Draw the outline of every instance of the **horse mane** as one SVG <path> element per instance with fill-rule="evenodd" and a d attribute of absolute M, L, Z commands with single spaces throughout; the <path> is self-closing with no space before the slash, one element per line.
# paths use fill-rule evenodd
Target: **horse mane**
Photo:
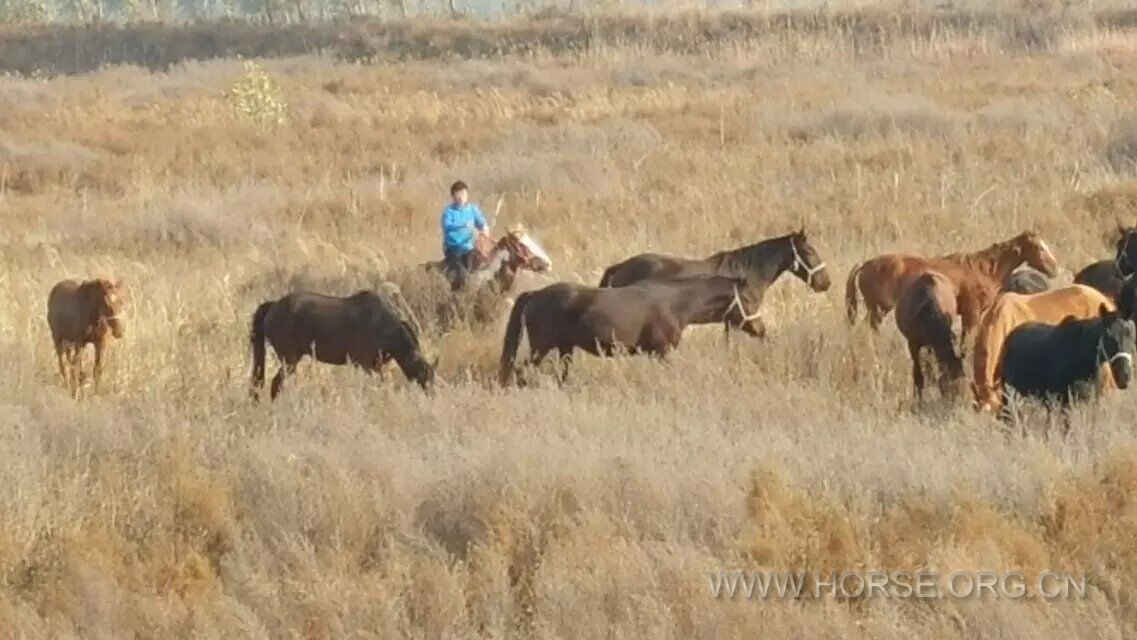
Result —
<path fill-rule="evenodd" d="M 1011 238 L 996 242 L 982 249 L 969 252 L 958 252 L 942 255 L 941 259 L 953 262 L 965 266 L 982 269 L 993 273 L 994 267 L 998 265 L 998 258 L 1010 248 L 1020 244 L 1031 232 L 1023 232 Z"/>
<path fill-rule="evenodd" d="M 397 285 L 390 282 L 382 282 L 379 288 L 398 315 L 398 319 L 414 348 L 422 352 L 422 347 L 420 337 L 423 333 L 421 325 L 416 315 Z"/>
<path fill-rule="evenodd" d="M 734 274 L 744 274 L 763 264 L 774 251 L 776 247 L 785 242 L 792 242 L 792 238 L 800 232 L 792 232 L 783 235 L 767 239 L 745 246 L 718 252 L 710 256 L 708 260 L 716 263 L 719 270 Z"/>

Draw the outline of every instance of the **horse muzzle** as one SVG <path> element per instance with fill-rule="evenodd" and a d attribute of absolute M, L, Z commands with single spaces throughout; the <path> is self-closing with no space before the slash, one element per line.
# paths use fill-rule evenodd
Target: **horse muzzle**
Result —
<path fill-rule="evenodd" d="M 1119 358 L 1110 363 L 1110 369 L 1117 387 L 1120 389 L 1127 389 L 1130 384 L 1132 376 L 1132 361 L 1128 358 Z"/>
<path fill-rule="evenodd" d="M 117 316 L 114 316 L 106 319 L 106 323 L 112 334 L 115 339 L 121 339 L 125 332 L 125 321 L 121 318 Z"/>
<path fill-rule="evenodd" d="M 831 280 L 827 269 L 823 269 L 811 275 L 808 283 L 814 292 L 825 292 L 831 287 Z"/>

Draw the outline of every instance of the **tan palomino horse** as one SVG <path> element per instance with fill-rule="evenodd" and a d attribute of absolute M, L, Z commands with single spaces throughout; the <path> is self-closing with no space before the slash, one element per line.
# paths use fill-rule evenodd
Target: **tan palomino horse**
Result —
<path fill-rule="evenodd" d="M 1075 284 L 1040 293 L 1030 294 L 1005 293 L 999 296 L 990 310 L 984 317 L 977 330 L 973 358 L 973 373 L 972 388 L 979 411 L 997 410 L 1002 404 L 1002 362 L 1006 338 L 1016 327 L 1028 322 L 1039 322 L 1056 326 L 1069 316 L 1080 320 L 1096 318 L 1103 306 L 1112 312 L 1116 307 L 1104 294 L 1089 286 Z M 1116 388 L 1111 373 L 1103 370 L 1103 384 L 1106 389 Z"/>

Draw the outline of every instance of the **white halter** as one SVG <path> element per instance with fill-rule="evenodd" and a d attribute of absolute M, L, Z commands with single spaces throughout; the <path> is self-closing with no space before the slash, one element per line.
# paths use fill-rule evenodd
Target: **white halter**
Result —
<path fill-rule="evenodd" d="M 791 248 L 793 256 L 793 267 L 800 268 L 800 270 L 806 273 L 806 283 L 812 285 L 812 280 L 815 274 L 825 268 L 825 264 L 823 261 L 811 268 L 805 262 L 798 250 L 795 243 L 791 239 Z"/>
<path fill-rule="evenodd" d="M 1132 366 L 1133 356 L 1127 352 L 1123 351 L 1119 351 L 1112 356 L 1108 356 L 1107 352 L 1105 351 L 1104 342 L 1099 339 L 1098 348 L 1098 364 L 1099 368 L 1103 364 L 1111 364 L 1114 360 L 1121 359 L 1126 359 Z"/>
<path fill-rule="evenodd" d="M 742 315 L 742 319 L 740 325 L 756 319 L 760 317 L 762 311 L 758 311 L 752 314 L 747 312 L 741 300 L 739 291 L 737 285 L 734 285 L 734 298 L 724 312 L 724 320 L 733 308 L 737 307 Z"/>

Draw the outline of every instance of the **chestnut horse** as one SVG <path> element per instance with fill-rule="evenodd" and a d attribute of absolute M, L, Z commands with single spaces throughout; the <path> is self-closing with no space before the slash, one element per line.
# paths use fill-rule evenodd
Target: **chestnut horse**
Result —
<path fill-rule="evenodd" d="M 1038 322 L 1055 325 L 1068 317 L 1083 319 L 1096 318 L 1102 308 L 1112 311 L 1116 308 L 1109 299 L 1095 289 L 1084 285 L 1075 284 L 1036 294 L 1003 293 L 996 301 L 979 326 L 976 335 L 973 362 L 972 388 L 978 411 L 995 410 L 1002 405 L 1003 399 L 998 392 L 1002 385 L 1002 360 L 1007 336 L 1017 327 L 1028 322 Z M 1112 384 L 1106 375 L 1106 385 Z"/>
<path fill-rule="evenodd" d="M 1052 278 L 1057 274 L 1057 261 L 1044 241 L 1034 231 L 1027 231 L 976 252 L 947 254 L 932 258 L 911 254 L 884 254 L 862 263 L 850 272 L 846 286 L 847 320 L 851 326 L 857 319 L 857 292 L 859 287 L 869 312 L 870 326 L 877 331 L 883 319 L 895 306 L 904 282 L 926 270 L 936 270 L 952 281 L 957 291 L 957 313 L 962 320 L 961 345 L 965 344 L 968 336 L 997 295 L 1007 278 L 1016 268 L 1025 263 Z"/>
<path fill-rule="evenodd" d="M 58 282 L 50 291 L 48 298 L 47 317 L 57 357 L 60 374 L 73 395 L 77 393 L 82 381 L 82 352 L 87 344 L 94 344 L 93 383 L 97 391 L 101 379 L 104 352 L 108 345 L 110 338 L 121 339 L 126 327 L 122 317 L 124 288 L 121 280 L 112 281 L 100 278 L 81 282 L 69 279 Z"/>
<path fill-rule="evenodd" d="M 649 280 L 618 288 L 599 288 L 575 283 L 561 282 L 518 295 L 509 318 L 500 359 L 499 378 L 502 385 L 507 385 L 514 371 L 514 362 L 523 329 L 527 333 L 530 347 L 530 364 L 536 367 L 551 350 L 558 349 L 564 369 L 559 375 L 561 382 L 566 378 L 571 355 L 576 348 L 598 356 L 612 356 L 619 347 L 631 353 L 664 356 L 679 345 L 683 331 L 688 325 L 724 322 L 724 328 L 736 327 L 753 336 L 760 335 L 760 330 L 753 325 L 756 315 L 747 312 L 745 280 L 719 276 L 705 276 L 659 280 Z"/>
<path fill-rule="evenodd" d="M 896 309 L 896 324 L 906 339 L 913 365 L 913 379 L 918 399 L 922 399 L 925 381 L 920 360 L 921 350 L 928 346 L 933 351 L 940 365 L 939 387 L 943 396 L 952 398 L 960 394 L 960 382 L 964 377 L 963 364 L 957 348 L 955 335 L 952 329 L 953 319 L 956 314 L 956 291 L 953 283 L 944 275 L 934 271 L 927 271 L 907 282 L 901 292 Z"/>
<path fill-rule="evenodd" d="M 519 271 L 525 269 L 539 273 L 545 273 L 551 270 L 553 264 L 551 259 L 538 242 L 519 225 L 512 228 L 497 242 L 491 245 L 479 235 L 474 251 L 473 266 L 466 280 L 465 286 L 466 290 L 475 290 L 489 283 L 496 292 L 503 293 L 509 291 L 512 287 Z M 421 265 L 427 271 L 445 273 L 447 269 L 445 261 L 431 261 Z"/>

